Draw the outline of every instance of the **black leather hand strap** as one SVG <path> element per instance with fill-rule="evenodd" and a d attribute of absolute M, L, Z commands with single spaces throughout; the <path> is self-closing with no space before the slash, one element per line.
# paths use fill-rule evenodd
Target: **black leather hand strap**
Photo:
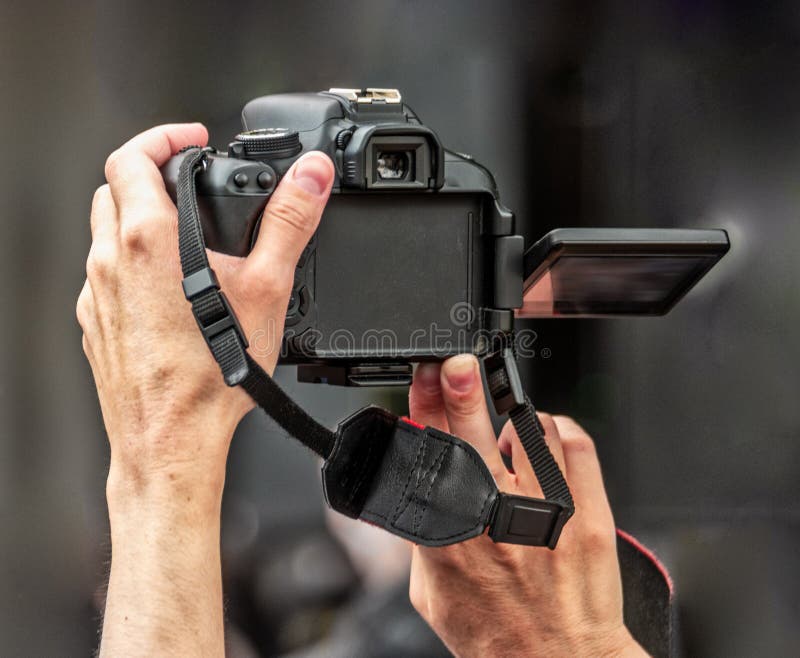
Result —
<path fill-rule="evenodd" d="M 324 464 L 322 474 L 325 497 L 331 507 L 350 517 L 359 518 L 418 543 L 433 546 L 454 543 L 481 534 L 489 524 L 498 493 L 493 479 L 478 453 L 466 442 L 432 428 L 420 426 L 372 405 L 361 410 L 340 424 L 333 452 Z"/>
<path fill-rule="evenodd" d="M 326 500 L 333 509 L 354 518 L 358 518 L 425 546 L 453 544 L 481 534 L 489 527 L 492 540 L 554 548 L 563 526 L 574 511 L 569 489 L 546 444 L 532 405 L 521 390 L 512 351 L 506 349 L 485 361 L 490 388 L 498 413 L 509 412 L 545 494 L 545 500 L 500 493 L 488 468 L 473 447 L 462 439 L 397 416 L 375 406 L 366 407 L 341 423 L 335 434 L 318 423 L 299 407 L 246 352 L 247 343 L 235 315 L 222 292 L 207 259 L 198 210 L 194 178 L 207 161 L 200 147 L 189 147 L 179 170 L 178 195 L 180 257 L 184 275 L 183 288 L 198 324 L 229 386 L 240 385 L 286 432 L 325 459 L 322 475 Z"/>
<path fill-rule="evenodd" d="M 371 406 L 361 410 L 340 424 L 333 450 L 323 468 L 323 485 L 327 502 L 334 509 L 353 518 L 358 518 L 422 545 L 439 546 L 456 543 L 480 535 L 489 527 L 492 540 L 520 544 L 555 547 L 561 529 L 571 513 L 561 502 L 534 499 L 500 493 L 492 476 L 479 454 L 469 443 L 431 427 L 423 427 L 405 418 L 400 418 L 378 407 Z"/>

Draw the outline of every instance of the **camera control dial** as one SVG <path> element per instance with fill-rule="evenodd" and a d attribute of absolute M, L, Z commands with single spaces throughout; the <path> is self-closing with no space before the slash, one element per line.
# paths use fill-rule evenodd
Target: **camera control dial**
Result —
<path fill-rule="evenodd" d="M 292 157 L 302 150 L 298 132 L 277 128 L 268 128 L 242 132 L 235 136 L 235 141 L 229 145 L 229 153 L 231 157 L 251 159 L 275 159 Z"/>

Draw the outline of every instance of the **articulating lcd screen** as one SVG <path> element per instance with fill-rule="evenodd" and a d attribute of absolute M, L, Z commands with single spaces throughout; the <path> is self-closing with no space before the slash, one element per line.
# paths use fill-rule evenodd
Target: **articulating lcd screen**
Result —
<path fill-rule="evenodd" d="M 560 257 L 525 291 L 523 306 L 517 314 L 521 317 L 549 317 L 567 315 L 614 315 L 621 314 L 658 315 L 666 312 L 719 257 L 711 255 L 689 256 L 647 254 L 606 256 L 564 255 Z"/>

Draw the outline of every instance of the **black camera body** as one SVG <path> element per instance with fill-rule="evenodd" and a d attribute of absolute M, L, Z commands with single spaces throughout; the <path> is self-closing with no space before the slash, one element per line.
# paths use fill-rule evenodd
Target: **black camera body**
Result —
<path fill-rule="evenodd" d="M 206 245 L 212 250 L 245 257 L 255 242 L 263 209 L 280 179 L 299 156 L 314 149 L 326 153 L 335 164 L 336 178 L 321 224 L 299 260 L 286 318 L 280 363 L 297 364 L 300 381 L 350 385 L 409 384 L 412 362 L 441 359 L 467 351 L 482 357 L 496 347 L 496 338 L 511 336 L 516 317 L 572 315 L 664 314 L 729 249 L 725 231 L 662 229 L 561 229 L 546 236 L 525 253 L 523 237 L 515 233 L 514 215 L 500 203 L 493 175 L 469 156 L 445 150 L 437 136 L 392 89 L 332 89 L 326 92 L 269 95 L 248 102 L 242 113 L 243 130 L 222 154 L 209 148 L 205 169 L 196 176 L 197 199 Z M 174 200 L 181 154 L 165 163 L 161 173 Z"/>
<path fill-rule="evenodd" d="M 293 293 L 286 316 L 281 362 L 321 367 L 300 369 L 300 379 L 363 384 L 407 383 L 411 361 L 438 359 L 464 352 L 485 353 L 490 332 L 512 330 L 514 309 L 522 305 L 523 237 L 514 234 L 514 215 L 500 204 L 492 174 L 466 156 L 446 151 L 433 131 L 421 123 L 395 90 L 332 90 L 328 92 L 271 95 L 250 101 L 241 113 L 245 131 L 229 145 L 227 154 L 209 153 L 208 167 L 197 175 L 197 198 L 207 247 L 225 253 L 244 257 L 253 246 L 264 206 L 280 178 L 302 153 L 319 149 L 335 162 L 336 177 L 322 223 L 298 262 Z M 163 166 L 167 188 L 174 198 L 180 155 Z"/>

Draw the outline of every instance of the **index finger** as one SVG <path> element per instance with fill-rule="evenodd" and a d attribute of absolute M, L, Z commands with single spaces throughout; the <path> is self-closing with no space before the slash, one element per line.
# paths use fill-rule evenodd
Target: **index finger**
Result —
<path fill-rule="evenodd" d="M 151 128 L 137 135 L 124 144 L 121 149 L 129 149 L 140 152 L 150 158 L 156 167 L 160 167 L 173 155 L 183 148 L 193 145 L 205 146 L 208 140 L 208 132 L 203 124 L 197 122 L 193 123 L 165 124 Z"/>
<path fill-rule="evenodd" d="M 161 203 L 169 201 L 159 169 L 170 157 L 190 145 L 206 146 L 208 138 L 207 130 L 201 123 L 190 124 L 167 124 L 154 127 L 134 137 L 109 156 L 105 168 L 105 174 L 115 201 L 121 213 L 133 203 Z"/>

